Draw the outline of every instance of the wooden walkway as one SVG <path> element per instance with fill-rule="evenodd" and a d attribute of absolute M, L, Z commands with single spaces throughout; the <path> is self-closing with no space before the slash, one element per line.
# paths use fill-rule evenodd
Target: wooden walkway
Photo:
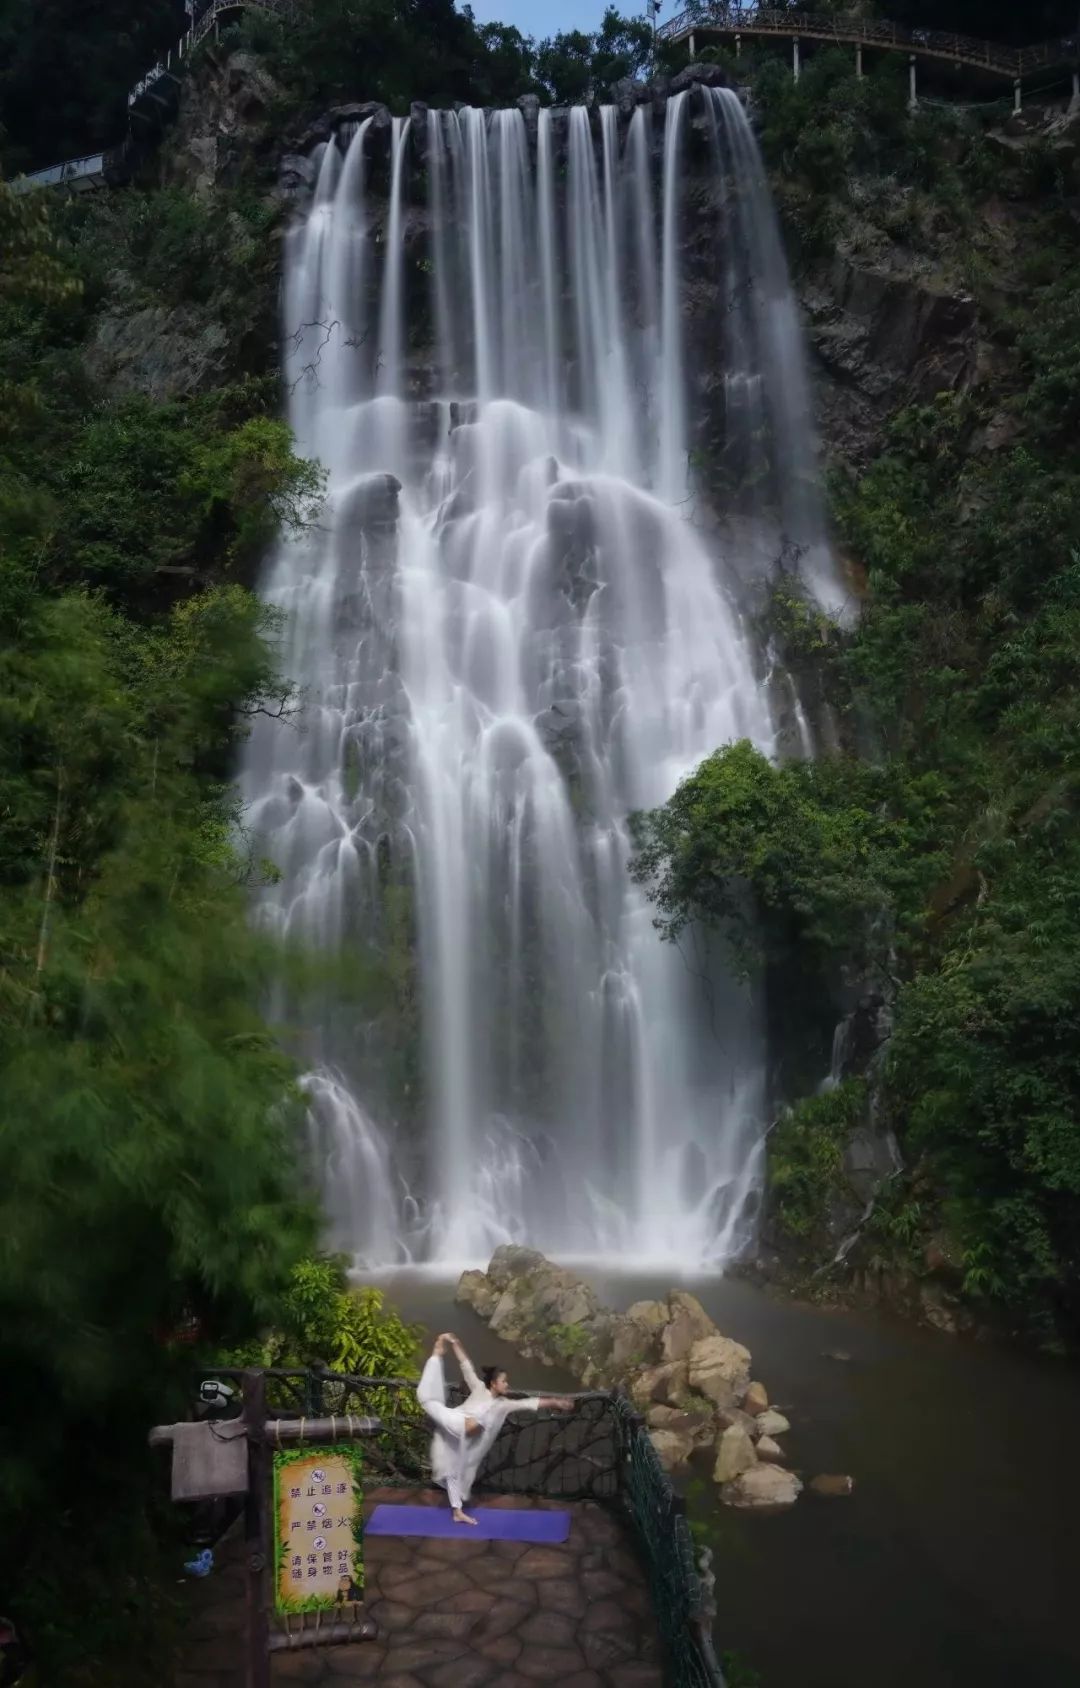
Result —
<path fill-rule="evenodd" d="M 379 1683 L 385 1688 L 610 1688 L 663 1688 L 657 1633 L 643 1572 L 617 1519 L 601 1507 L 586 1503 L 568 1506 L 573 1519 L 568 1543 L 560 1546 L 532 1546 L 522 1543 L 371 1538 L 365 1543 L 366 1610 L 379 1626 L 377 1642 L 273 1655 L 273 1685 L 304 1683 L 320 1688 Z M 243 1688 L 244 1603 L 240 1540 L 231 1538 L 219 1552 L 212 1576 L 190 1585 L 191 1611 L 184 1656 L 174 1688 Z M 371 1492 L 367 1509 L 381 1502 L 446 1505 L 441 1492 L 394 1490 Z M 483 1505 L 522 1505 L 520 1498 L 488 1496 Z M 534 1499 L 528 1504 L 551 1511 L 558 1503 Z"/>
<path fill-rule="evenodd" d="M 945 31 L 906 28 L 883 19 L 843 13 L 811 14 L 758 6 L 719 3 L 705 11 L 695 8 L 678 15 L 657 29 L 658 40 L 693 42 L 717 33 L 735 37 L 776 37 L 848 44 L 868 48 L 878 48 L 966 66 L 1012 80 L 1021 79 L 1040 69 L 1076 66 L 1080 61 L 1080 36 L 1019 48 Z"/>

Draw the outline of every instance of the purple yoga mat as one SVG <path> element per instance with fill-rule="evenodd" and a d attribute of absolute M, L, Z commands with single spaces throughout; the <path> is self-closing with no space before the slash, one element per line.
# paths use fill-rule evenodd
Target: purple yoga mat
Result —
<path fill-rule="evenodd" d="M 470 1508 L 468 1513 L 478 1521 L 475 1527 L 454 1522 L 449 1508 L 379 1504 L 365 1525 L 365 1535 L 438 1538 L 461 1537 L 476 1540 L 509 1540 L 522 1542 L 561 1543 L 567 1540 L 570 1528 L 570 1516 L 568 1512 L 526 1509 Z"/>

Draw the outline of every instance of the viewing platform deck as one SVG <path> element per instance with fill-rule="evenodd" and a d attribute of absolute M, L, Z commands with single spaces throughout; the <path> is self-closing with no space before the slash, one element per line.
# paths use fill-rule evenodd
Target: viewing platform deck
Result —
<path fill-rule="evenodd" d="M 608 1510 L 596 1504 L 486 1496 L 478 1504 L 568 1510 L 572 1518 L 569 1541 L 556 1547 L 468 1539 L 438 1540 L 368 1537 L 365 1546 L 366 1612 L 378 1626 L 377 1640 L 347 1646 L 276 1652 L 271 1663 L 272 1684 L 305 1683 L 320 1688 L 379 1683 L 396 1688 L 526 1688 L 664 1688 L 659 1636 L 645 1574 L 629 1533 Z M 190 1612 L 183 1658 L 175 1688 L 244 1688 L 242 1539 L 235 1531 L 221 1548 L 213 1575 L 189 1586 Z M 367 1498 L 366 1513 L 380 1502 L 446 1506 L 440 1490 L 374 1489 Z"/>
<path fill-rule="evenodd" d="M 277 1531 L 267 1520 L 265 1491 L 270 1450 L 314 1438 L 360 1437 L 363 1451 L 362 1511 L 367 1520 L 377 1505 L 447 1508 L 446 1494 L 431 1485 L 428 1427 L 411 1382 L 271 1368 L 214 1373 L 216 1381 L 240 1386 L 249 1478 L 243 1517 L 217 1538 L 210 1575 L 188 1582 L 181 1656 L 170 1688 L 275 1688 L 278 1683 L 385 1683 L 390 1688 L 526 1688 L 530 1683 L 570 1688 L 725 1688 L 712 1640 L 714 1579 L 707 1550 L 697 1563 L 683 1503 L 664 1471 L 643 1419 L 617 1391 L 589 1391 L 573 1396 L 573 1411 L 511 1414 L 481 1466 L 471 1507 L 567 1514 L 570 1532 L 561 1543 L 478 1539 L 469 1526 L 428 1537 L 362 1532 L 363 1592 L 343 1619 L 305 1608 L 279 1610 L 268 1567 L 275 1562 Z M 152 1430 L 151 1445 L 171 1445 L 176 1426 Z M 226 1418 L 213 1440 L 236 1442 Z M 463 1393 L 456 1385 L 448 1393 L 452 1405 Z M 236 1495 L 233 1488 L 197 1492 Z M 551 1534 L 520 1528 L 507 1534 Z"/>

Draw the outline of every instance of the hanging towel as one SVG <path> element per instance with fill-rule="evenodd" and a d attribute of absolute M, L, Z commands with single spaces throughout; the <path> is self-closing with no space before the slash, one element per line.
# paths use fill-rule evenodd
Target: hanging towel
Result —
<path fill-rule="evenodd" d="M 205 1422 L 176 1424 L 172 1428 L 172 1500 L 177 1501 L 197 1501 L 247 1493 L 248 1487 L 248 1451 L 244 1423 L 238 1419 L 222 1422 Z"/>

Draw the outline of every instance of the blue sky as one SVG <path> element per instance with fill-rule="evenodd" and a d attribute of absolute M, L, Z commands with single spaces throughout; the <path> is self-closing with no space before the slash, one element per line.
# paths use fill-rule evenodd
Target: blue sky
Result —
<path fill-rule="evenodd" d="M 471 0 L 472 11 L 479 22 L 498 21 L 515 25 L 525 34 L 541 39 L 568 29 L 594 30 L 598 26 L 605 9 L 605 0 Z M 619 7 L 625 14 L 633 15 L 644 8 L 644 0 L 624 0 Z"/>

